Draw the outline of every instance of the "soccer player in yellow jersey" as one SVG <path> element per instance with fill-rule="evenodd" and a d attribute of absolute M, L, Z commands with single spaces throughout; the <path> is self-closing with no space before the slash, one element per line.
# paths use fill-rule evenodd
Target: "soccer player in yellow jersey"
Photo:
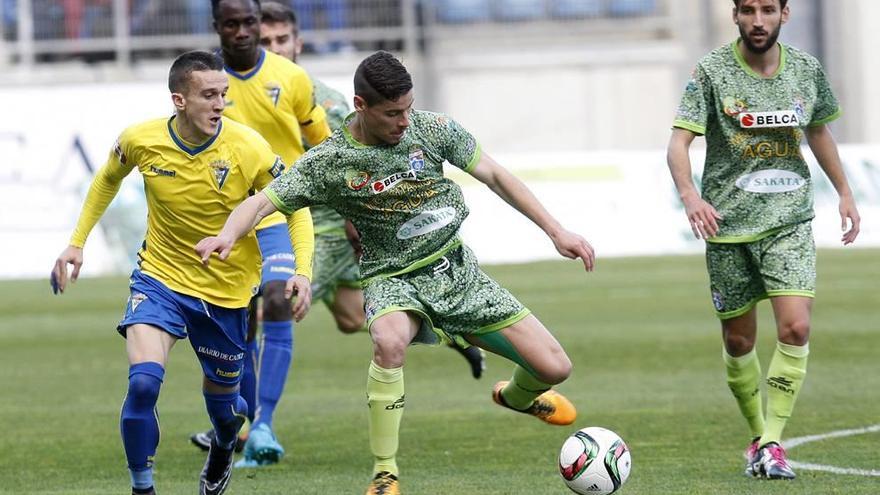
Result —
<path fill-rule="evenodd" d="M 323 108 L 315 104 L 312 81 L 304 70 L 290 61 L 260 48 L 260 4 L 254 0 L 211 0 L 215 29 L 220 39 L 221 53 L 230 82 L 224 115 L 253 128 L 263 136 L 285 163 L 290 165 L 303 154 L 303 137 L 311 143 L 321 143 L 330 133 Z M 257 226 L 257 237 L 263 258 L 260 294 L 262 298 L 262 332 L 259 339 L 254 338 L 256 327 L 256 304 L 251 305 L 248 349 L 242 386 L 242 394 L 250 405 L 251 428 L 244 450 L 245 458 L 240 465 L 251 466 L 277 463 L 284 454 L 284 449 L 275 437 L 272 427 L 273 414 L 284 388 L 293 353 L 293 328 L 290 302 L 284 296 L 285 282 L 294 272 L 296 266 L 306 262 L 301 253 L 305 246 L 312 250 L 313 236 L 306 240 L 294 238 L 292 245 L 282 216 L 276 215 L 268 218 Z M 191 437 L 196 445 L 210 443 L 209 432 Z M 308 215 L 307 209 L 293 215 Z"/>
<path fill-rule="evenodd" d="M 145 240 L 130 282 L 130 294 L 123 319 L 116 328 L 125 339 L 130 366 L 128 391 L 121 412 L 121 431 L 134 494 L 154 494 L 152 468 L 159 438 L 156 404 L 169 351 L 179 339 L 189 338 L 204 373 L 203 389 L 207 410 L 216 433 L 200 478 L 200 494 L 222 494 L 230 479 L 234 442 L 247 413 L 247 405 L 238 392 L 245 346 L 247 304 L 258 287 L 260 255 L 255 235 L 251 232 L 230 257 L 205 268 L 193 248 L 198 240 L 219 230 L 234 207 L 282 173 L 284 164 L 258 132 L 222 116 L 228 84 L 221 59 L 212 53 L 196 51 L 183 54 L 173 62 L 168 80 L 176 115 L 131 126 L 121 133 L 107 161 L 94 178 L 69 245 L 57 258 L 51 276 L 56 294 L 77 278 L 83 263 L 83 247 L 89 234 L 117 192 L 123 179 L 136 167 L 143 177 L 149 215 Z M 298 276 L 289 278 L 287 292 L 309 295 L 310 259 L 298 265 Z M 307 297 L 300 297 L 292 310 L 302 316 L 309 302 Z M 302 225 L 311 232 L 311 219 L 290 220 L 293 230 Z M 74 268 L 68 279 L 69 264 Z"/>

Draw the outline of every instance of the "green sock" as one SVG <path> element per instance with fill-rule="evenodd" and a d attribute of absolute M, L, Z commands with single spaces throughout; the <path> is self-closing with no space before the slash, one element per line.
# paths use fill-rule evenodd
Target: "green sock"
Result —
<path fill-rule="evenodd" d="M 727 373 L 727 383 L 736 400 L 742 414 L 748 423 L 752 437 L 758 437 L 763 434 L 765 426 L 760 389 L 760 384 L 762 376 L 760 363 L 755 348 L 743 356 L 733 357 L 724 349 L 723 356 Z"/>
<path fill-rule="evenodd" d="M 374 362 L 370 364 L 367 385 L 367 391 L 369 411 L 369 424 L 370 446 L 375 459 L 374 472 L 387 471 L 397 475 L 398 469 L 395 458 L 398 447 L 399 429 L 404 407 L 404 391 L 403 368 L 383 369 Z"/>
<path fill-rule="evenodd" d="M 767 417 L 765 430 L 760 441 L 760 445 L 764 445 L 770 442 L 780 442 L 783 430 L 793 410 L 797 397 L 805 378 L 809 348 L 808 344 L 797 346 L 777 342 L 777 346 L 769 367 L 767 377 Z"/>
<path fill-rule="evenodd" d="M 551 386 L 540 381 L 522 367 L 518 365 L 515 369 L 511 381 L 500 391 L 505 403 L 515 409 L 524 410 L 531 406 L 535 399 L 537 397 L 551 388 Z"/>

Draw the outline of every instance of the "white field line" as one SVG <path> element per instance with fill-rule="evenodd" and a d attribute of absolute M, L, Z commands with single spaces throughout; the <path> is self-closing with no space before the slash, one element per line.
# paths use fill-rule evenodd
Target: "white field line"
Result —
<path fill-rule="evenodd" d="M 880 432 L 880 424 L 862 428 L 839 430 L 821 434 L 798 437 L 786 440 L 782 442 L 782 446 L 789 450 L 801 445 L 808 443 L 830 439 L 871 433 Z M 829 472 L 835 474 L 856 475 L 865 476 L 880 477 L 880 469 L 871 469 L 845 468 L 841 467 L 793 461 L 788 462 L 794 468 L 808 470 Z"/>

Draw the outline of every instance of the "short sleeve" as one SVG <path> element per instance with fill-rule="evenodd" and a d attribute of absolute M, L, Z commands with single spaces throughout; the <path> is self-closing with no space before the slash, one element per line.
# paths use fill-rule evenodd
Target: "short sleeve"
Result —
<path fill-rule="evenodd" d="M 321 155 L 310 151 L 300 159 L 297 163 L 271 182 L 263 191 L 273 204 L 282 212 L 289 215 L 296 210 L 318 204 L 322 204 L 323 182 L 321 178 L 320 169 L 317 165 Z"/>
<path fill-rule="evenodd" d="M 816 82 L 817 95 L 809 127 L 822 125 L 837 119 L 842 113 L 839 103 L 832 90 L 824 70 L 820 66 L 816 68 Z"/>
<path fill-rule="evenodd" d="M 711 89 L 711 82 L 702 67 L 698 64 L 686 86 L 673 123 L 673 127 L 685 129 L 700 135 L 705 134 L 708 123 L 710 103 L 712 98 Z"/>
<path fill-rule="evenodd" d="M 452 165 L 470 173 L 479 161 L 481 154 L 481 149 L 475 137 L 457 122 L 442 114 L 431 114 L 430 118 L 434 119 L 430 126 L 436 134 L 434 136 L 438 143 L 438 147 L 443 154 L 443 158 Z"/>

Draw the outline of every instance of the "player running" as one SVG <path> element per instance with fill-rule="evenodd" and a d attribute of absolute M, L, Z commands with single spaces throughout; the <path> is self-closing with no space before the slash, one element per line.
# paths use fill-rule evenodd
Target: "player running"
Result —
<path fill-rule="evenodd" d="M 212 53 L 195 51 L 178 56 L 170 69 L 169 86 L 176 115 L 131 126 L 121 134 L 108 160 L 94 178 L 69 245 L 55 262 L 51 280 L 56 293 L 65 291 L 68 281 L 67 264 L 73 265 L 70 281 L 76 281 L 83 263 L 82 248 L 90 232 L 120 188 L 123 179 L 136 167 L 143 177 L 148 209 L 148 225 L 138 264 L 131 276 L 129 297 L 124 316 L 117 329 L 125 339 L 130 366 L 128 391 L 121 410 L 120 429 L 131 476 L 132 494 L 155 494 L 152 468 L 160 436 L 156 405 L 169 352 L 177 341 L 188 337 L 204 372 L 203 390 L 207 411 L 216 433 L 200 478 L 200 494 L 223 494 L 230 480 L 235 438 L 247 415 L 247 405 L 239 393 L 246 334 L 246 307 L 258 285 L 259 250 L 255 234 L 248 232 L 227 258 L 206 269 L 192 250 L 198 240 L 217 231 L 237 204 L 281 174 L 284 164 L 261 136 L 248 127 L 221 116 L 229 82 L 221 59 Z M 287 285 L 288 293 L 309 294 L 307 265 L 302 277 L 291 278 Z M 298 299 L 293 313 L 301 313 L 308 304 L 305 297 Z M 301 224 L 291 218 L 290 227 L 296 230 Z"/>
<path fill-rule="evenodd" d="M 728 384 L 750 428 L 752 439 L 746 453 L 746 475 L 774 479 L 796 478 L 779 441 L 805 379 L 812 301 L 814 296 L 816 254 L 811 227 L 813 212 L 812 179 L 799 147 L 803 136 L 838 193 L 844 245 L 854 242 L 859 232 L 860 218 L 828 125 L 842 113 L 819 62 L 807 53 L 777 42 L 781 27 L 789 18 L 788 0 L 734 0 L 733 17 L 742 37 L 732 43 L 714 50 L 699 62 L 685 90 L 674 124 L 668 151 L 668 164 L 696 238 L 706 239 L 706 256 L 712 299 L 721 324 Z M 770 298 L 776 320 L 778 341 L 766 375 L 767 411 L 763 414 L 760 387 L 762 372 L 755 349 L 757 301 Z M 696 135 L 705 135 L 707 149 L 700 196 L 691 178 L 689 148 Z"/>
<path fill-rule="evenodd" d="M 303 153 L 303 135 L 311 142 L 319 143 L 330 134 L 322 107 L 315 105 L 311 80 L 302 68 L 260 47 L 260 4 L 253 0 L 212 0 L 215 29 L 220 38 L 221 52 L 230 83 L 224 115 L 253 128 L 265 138 L 286 164 L 293 164 Z M 245 362 L 245 376 L 242 382 L 242 393 L 249 405 L 251 426 L 244 448 L 244 458 L 238 465 L 263 465 L 279 462 L 285 451 L 272 431 L 274 411 L 284 389 L 293 354 L 293 316 L 298 322 L 305 314 L 292 315 L 290 301 L 284 297 L 285 282 L 292 276 L 302 277 L 307 267 L 311 269 L 311 254 L 314 242 L 313 232 L 302 228 L 289 233 L 283 216 L 271 215 L 257 226 L 257 235 L 263 259 L 260 293 L 262 297 L 262 332 L 257 340 L 257 304 L 251 304 L 249 315 L 248 355 Z M 192 442 L 203 448 L 210 443 L 211 431 L 191 436 Z M 293 214 L 296 219 L 310 217 L 308 209 L 303 209 Z M 312 295 L 300 294 L 310 301 Z"/>
<path fill-rule="evenodd" d="M 388 52 L 377 52 L 360 63 L 354 78 L 356 113 L 348 117 L 343 128 L 322 144 L 309 151 L 288 173 L 235 210 L 218 236 L 204 239 L 195 249 L 206 262 L 214 251 L 224 260 L 238 240 L 262 218 L 278 210 L 287 212 L 311 205 L 326 204 L 351 221 L 362 235 L 363 254 L 359 264 L 363 279 L 367 321 L 374 347 L 367 385 L 371 447 L 374 457 L 374 475 L 367 494 L 399 494 L 396 457 L 400 423 L 405 405 L 403 372 L 406 350 L 411 343 L 468 342 L 516 362 L 512 380 L 496 384 L 491 397 L 501 406 L 533 415 L 551 424 L 571 424 L 577 412 L 568 400 L 550 388 L 568 378 L 572 364 L 558 342 L 520 302 L 481 271 L 474 256 L 457 235 L 468 212 L 459 186 L 443 176 L 442 164 L 445 160 L 474 176 L 543 229 L 563 256 L 582 259 L 585 269 L 593 270 L 593 248 L 581 237 L 564 229 L 545 209 L 524 184 L 482 152 L 475 138 L 456 122 L 441 114 L 412 110 L 413 92 L 411 77 L 402 64 Z"/>

